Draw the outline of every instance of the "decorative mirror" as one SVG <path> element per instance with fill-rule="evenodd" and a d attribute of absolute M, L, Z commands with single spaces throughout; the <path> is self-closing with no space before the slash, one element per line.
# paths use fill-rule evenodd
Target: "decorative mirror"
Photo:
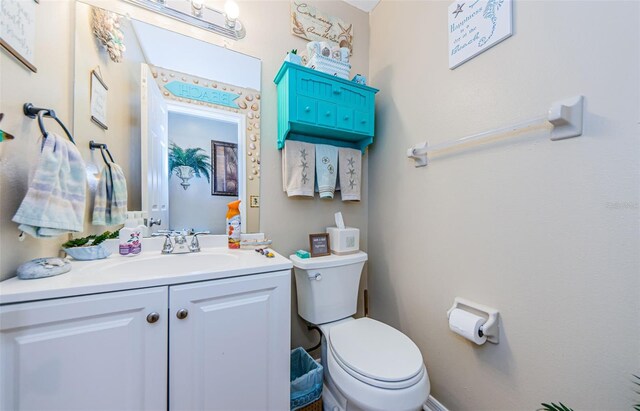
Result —
<path fill-rule="evenodd" d="M 146 210 L 148 217 L 162 223 L 151 227 L 151 231 L 162 229 L 208 231 L 214 234 L 224 234 L 227 203 L 240 198 L 244 232 L 259 232 L 260 128 L 260 60 L 246 55 L 83 3 L 76 4 L 74 117 L 74 133 L 79 139 L 107 144 L 116 162 L 126 171 L 128 187 L 129 210 Z M 92 73 L 98 73 L 106 90 L 101 97 L 105 117 L 99 125 L 94 119 L 96 107 L 92 107 Z M 95 176 L 104 165 L 100 156 L 92 152 L 88 169 L 90 185 L 95 183 Z"/>

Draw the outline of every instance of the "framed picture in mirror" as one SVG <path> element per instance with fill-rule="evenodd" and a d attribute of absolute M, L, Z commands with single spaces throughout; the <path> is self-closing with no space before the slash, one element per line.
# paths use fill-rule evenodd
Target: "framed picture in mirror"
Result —
<path fill-rule="evenodd" d="M 107 95 L 108 87 L 97 70 L 91 70 L 91 95 L 90 102 L 91 120 L 102 129 L 107 130 Z"/>
<path fill-rule="evenodd" d="M 212 183 L 212 195 L 234 196 L 238 196 L 238 144 L 220 141 L 211 140 L 211 144 L 213 176 Z"/>

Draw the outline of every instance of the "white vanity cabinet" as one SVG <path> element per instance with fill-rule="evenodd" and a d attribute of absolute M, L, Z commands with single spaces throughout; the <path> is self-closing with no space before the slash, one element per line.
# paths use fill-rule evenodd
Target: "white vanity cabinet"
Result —
<path fill-rule="evenodd" d="M 272 272 L 193 282 L 173 278 L 163 286 L 10 304 L 0 306 L 0 410 L 268 410 L 285 410 L 289 408 L 290 300 L 290 269 Z"/>
<path fill-rule="evenodd" d="M 171 410 L 289 410 L 290 280 L 289 271 L 278 275 L 266 274 L 175 286 L 170 287 L 169 386 L 169 401 Z"/>
<path fill-rule="evenodd" d="M 0 410 L 155 410 L 166 409 L 167 350 L 167 328 L 168 287 L 155 288 L 58 299 L 5 306 L 0 308 Z M 153 313 L 158 313 L 157 321 L 150 323 L 146 318 Z"/>

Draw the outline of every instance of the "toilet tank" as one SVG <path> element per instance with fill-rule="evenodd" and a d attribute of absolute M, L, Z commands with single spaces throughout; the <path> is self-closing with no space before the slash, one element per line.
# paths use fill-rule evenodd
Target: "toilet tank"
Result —
<path fill-rule="evenodd" d="M 293 263 L 295 272 L 298 307 L 298 314 L 303 318 L 313 324 L 321 324 L 334 321 L 351 316 L 356 313 L 360 277 L 367 258 L 367 253 L 360 251 L 353 254 L 339 256 L 335 255 L 303 259 L 291 254 L 290 259 Z"/>

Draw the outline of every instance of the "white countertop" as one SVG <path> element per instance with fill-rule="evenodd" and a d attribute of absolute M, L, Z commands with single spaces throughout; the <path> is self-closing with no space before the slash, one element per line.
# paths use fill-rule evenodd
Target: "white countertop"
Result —
<path fill-rule="evenodd" d="M 286 270 L 292 269 L 292 262 L 276 253 L 274 258 L 268 258 L 252 250 L 230 250 L 225 246 L 210 246 L 219 245 L 219 241 L 201 241 L 202 251 L 198 253 L 161 255 L 158 245 L 162 243 L 161 239 L 146 239 L 142 250 L 148 250 L 135 257 L 121 256 L 116 252 L 106 259 L 91 261 L 72 261 L 72 269 L 67 273 L 52 277 L 29 280 L 21 280 L 16 277 L 0 282 L 0 304 L 6 304 L 115 291 L 178 284 Z M 176 273 L 176 268 L 188 265 L 198 258 L 199 269 L 184 273 Z M 132 270 L 132 266 L 138 267 Z"/>

